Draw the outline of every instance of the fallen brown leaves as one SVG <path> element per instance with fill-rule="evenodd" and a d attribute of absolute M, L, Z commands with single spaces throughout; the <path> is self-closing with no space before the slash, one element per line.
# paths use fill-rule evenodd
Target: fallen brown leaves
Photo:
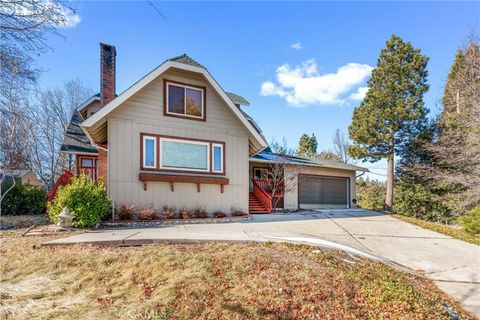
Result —
<path fill-rule="evenodd" d="M 3 319 L 29 319 L 33 318 L 60 319 L 326 319 L 449 319 L 442 307 L 442 303 L 448 303 L 464 319 L 474 319 L 473 315 L 463 310 L 459 304 L 441 292 L 428 280 L 395 271 L 383 265 L 366 260 L 353 264 L 343 261 L 351 259 L 339 252 L 316 250 L 310 247 L 268 243 L 264 244 L 218 244 L 161 245 L 132 248 L 119 248 L 88 246 L 40 247 L 41 243 L 53 237 L 21 238 L 18 232 L 3 232 L 1 248 L 0 314 Z"/>

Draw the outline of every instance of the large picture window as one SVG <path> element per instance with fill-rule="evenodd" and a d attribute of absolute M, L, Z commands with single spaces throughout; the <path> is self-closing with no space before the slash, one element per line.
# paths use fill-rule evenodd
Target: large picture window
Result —
<path fill-rule="evenodd" d="M 179 171 L 218 174 L 225 174 L 225 144 L 222 142 L 193 139 L 147 134 L 142 134 L 142 169 L 165 171 Z"/>
<path fill-rule="evenodd" d="M 210 164 L 209 157 L 209 143 L 203 142 L 196 142 L 190 141 L 160 138 L 160 168 L 164 169 L 168 168 L 175 169 L 187 170 L 204 171 L 208 172 L 210 170 L 209 165 Z"/>
<path fill-rule="evenodd" d="M 205 88 L 174 82 L 165 81 L 165 115 L 179 116 L 201 120 L 205 120 Z"/>

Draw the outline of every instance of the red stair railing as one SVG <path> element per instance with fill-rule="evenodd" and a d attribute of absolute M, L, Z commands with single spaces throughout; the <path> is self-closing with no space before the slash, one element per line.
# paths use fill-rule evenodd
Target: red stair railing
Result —
<path fill-rule="evenodd" d="M 266 192 L 255 179 L 252 179 L 253 189 L 253 193 L 255 196 L 260 202 L 268 212 L 272 212 L 272 199 L 271 195 Z"/>
<path fill-rule="evenodd" d="M 55 198 L 58 188 L 67 185 L 71 183 L 71 178 L 72 180 L 73 175 L 70 171 L 66 170 L 64 170 L 64 171 L 57 180 L 56 182 L 48 194 L 47 200 L 50 202 Z"/>

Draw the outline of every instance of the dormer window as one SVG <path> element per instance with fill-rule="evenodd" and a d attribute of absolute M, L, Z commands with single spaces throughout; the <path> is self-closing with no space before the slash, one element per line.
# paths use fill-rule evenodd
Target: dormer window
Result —
<path fill-rule="evenodd" d="M 197 86 L 165 80 L 165 100 L 164 98 L 165 105 L 164 114 L 167 116 L 182 117 L 196 120 L 205 121 L 205 88 Z"/>

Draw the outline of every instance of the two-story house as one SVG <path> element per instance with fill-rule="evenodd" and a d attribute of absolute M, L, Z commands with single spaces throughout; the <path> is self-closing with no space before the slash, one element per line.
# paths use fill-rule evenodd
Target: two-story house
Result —
<path fill-rule="evenodd" d="M 241 108 L 250 104 L 245 99 L 238 95 L 224 91 L 205 67 L 186 55 L 170 58 L 117 96 L 115 90 L 116 48 L 110 45 L 100 44 L 100 92 L 80 106 L 73 116 L 61 150 L 67 153 L 75 162 L 74 175 L 85 171 L 92 179 L 103 178 L 110 196 L 118 206 L 125 203 L 131 203 L 138 207 L 150 207 L 161 208 L 165 206 L 190 209 L 201 207 L 210 212 L 220 210 L 227 212 L 238 210 L 254 212 L 271 212 L 271 194 L 268 189 L 268 167 L 279 160 L 279 156 L 271 152 L 267 142 L 257 124 Z M 285 191 L 279 204 L 286 209 L 331 207 L 338 208 L 354 207 L 355 203 L 355 180 L 357 171 L 367 171 L 363 168 L 334 161 L 321 161 L 291 156 L 285 163 L 285 170 L 301 167 L 295 182 L 297 187 Z"/>

